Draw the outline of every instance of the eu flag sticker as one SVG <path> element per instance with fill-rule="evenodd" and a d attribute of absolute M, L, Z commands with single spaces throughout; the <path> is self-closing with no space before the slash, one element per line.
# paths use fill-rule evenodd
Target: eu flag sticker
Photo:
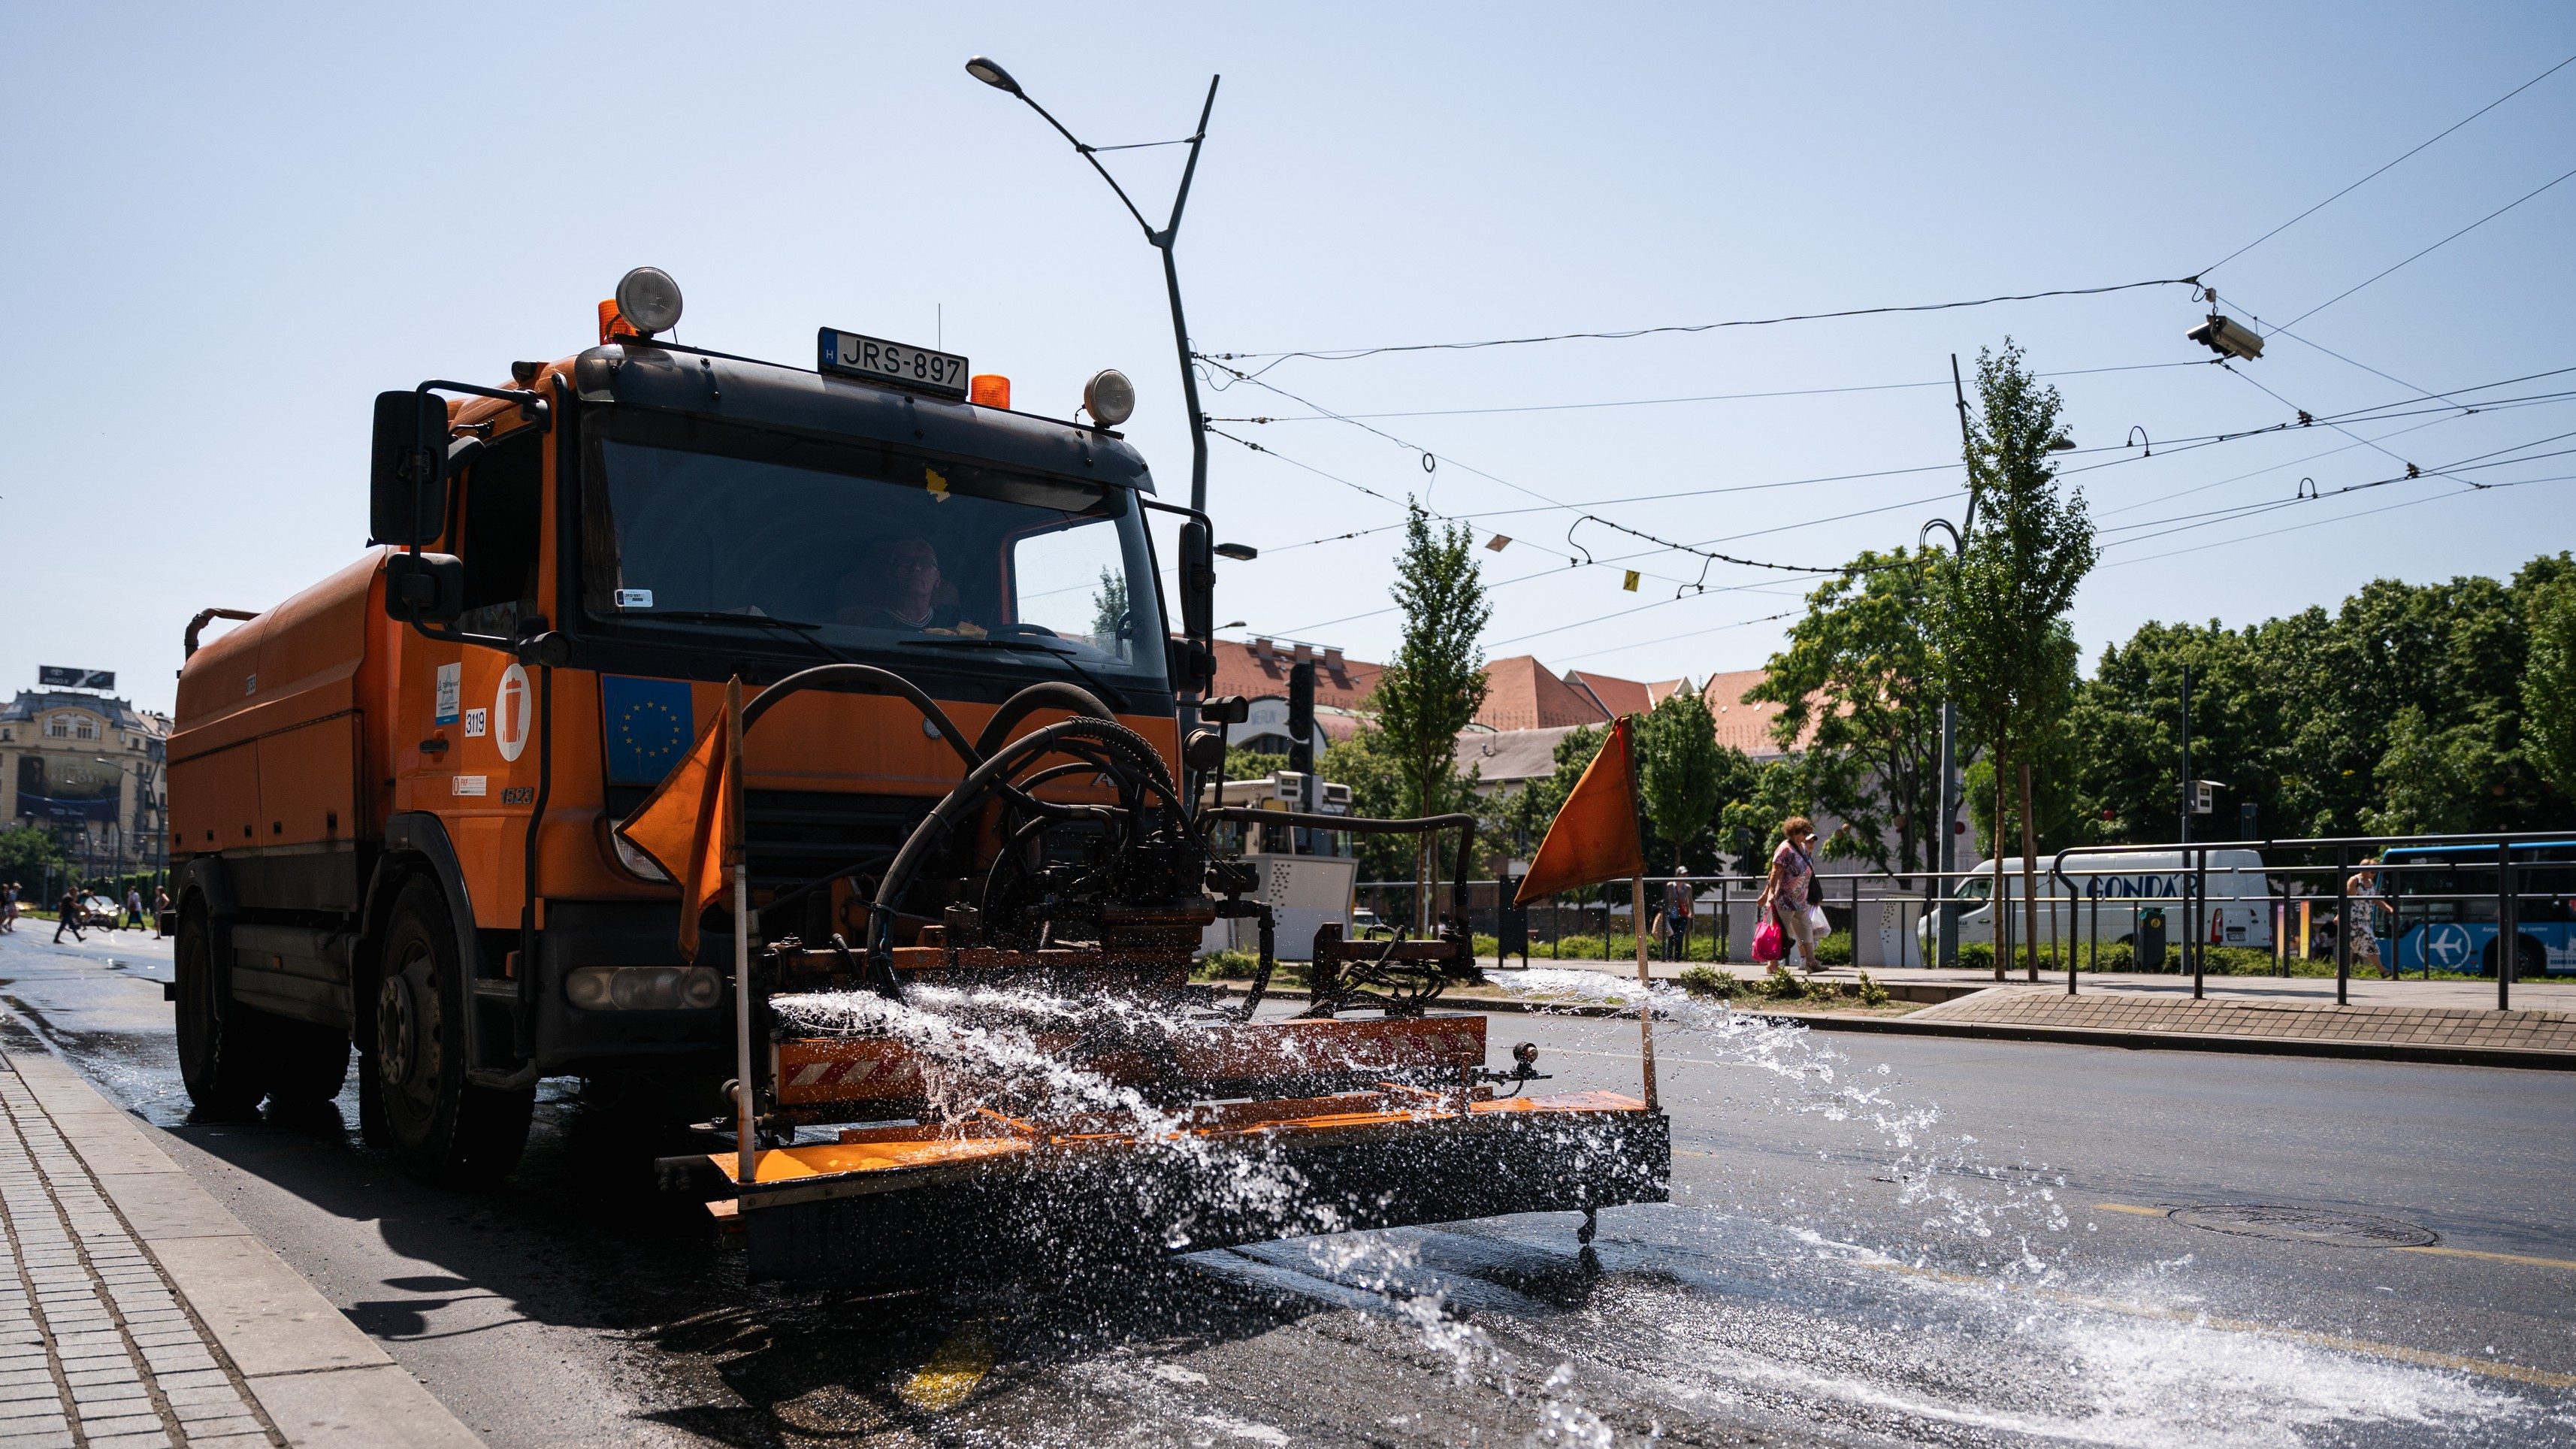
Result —
<path fill-rule="evenodd" d="M 609 676 L 601 680 L 608 780 L 613 784 L 657 784 L 684 757 L 695 737 L 690 684 L 685 681 Z"/>

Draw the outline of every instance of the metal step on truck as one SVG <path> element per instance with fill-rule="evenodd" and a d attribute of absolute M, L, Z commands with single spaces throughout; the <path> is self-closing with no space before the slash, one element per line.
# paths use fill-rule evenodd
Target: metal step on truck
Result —
<path fill-rule="evenodd" d="M 1669 1151 L 1663 1114 L 1619 1094 L 1530 1095 L 1530 1059 L 1489 1067 L 1484 1016 L 1438 1011 L 1440 988 L 1474 971 L 1459 893 L 1440 931 L 1351 973 L 1294 1018 L 1190 984 L 1194 952 L 1217 920 L 1269 921 L 1256 873 L 1211 845 L 1219 825 L 1249 813 L 1199 799 L 1240 701 L 1205 700 L 1214 573 L 1209 519 L 1158 499 L 1144 461 L 1120 434 L 1134 391 L 1115 371 L 1093 378 L 1079 422 L 1013 410 L 1004 378 L 971 374 L 966 358 L 825 326 L 812 367 L 763 362 L 668 341 L 681 296 L 669 276 L 639 267 L 600 308 L 597 344 L 489 385 L 433 380 L 376 398 L 366 554 L 264 611 L 209 608 L 188 625 L 169 766 L 178 1044 L 187 1090 L 211 1114 L 335 1096 L 355 1056 L 362 1133 L 423 1179 L 468 1183 L 507 1174 L 524 1148 L 537 1081 L 577 1076 L 727 1127 L 665 1175 L 746 1239 L 753 1271 L 901 1279 L 992 1256 L 997 1232 L 1039 1242 L 1071 1230 L 1169 1248 L 1336 1228 L 1661 1199 Z M 669 868 L 621 832 L 724 712 L 739 682 L 739 894 L 697 915 Z M 1212 1209 L 1189 1188 L 1258 1158 L 1294 1200 Z M 1259 825 L 1453 834 L 1463 881 L 1473 823 L 1260 815 Z M 1179 628 L 1169 623 L 1147 513 L 1179 514 Z M 1120 1174 L 1161 1184 L 1127 1212 L 1104 1212 L 1100 1184 Z M 1016 1051 L 941 1051 L 977 1034 Z M 1055 1080 L 1100 1084 L 1070 1107 Z"/>

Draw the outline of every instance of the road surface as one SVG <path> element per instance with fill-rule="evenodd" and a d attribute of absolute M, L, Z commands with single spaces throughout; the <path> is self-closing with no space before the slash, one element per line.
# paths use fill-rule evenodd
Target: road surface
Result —
<path fill-rule="evenodd" d="M 547 1085 L 526 1164 L 504 1188 L 472 1196 L 419 1189 L 355 1142 L 353 1097 L 319 1120 L 193 1125 L 171 1061 L 167 944 L 130 932 L 55 948 L 35 922 L 0 940 L 0 1035 L 12 1050 L 47 1043 L 174 1140 L 174 1155 L 492 1444 L 1413 1444 L 1634 1441 L 1789 1444 L 2549 1444 L 2576 1440 L 2576 1082 L 2553 1073 L 1768 1031 L 1722 1020 L 1658 1028 L 1663 1085 L 1677 1147 L 1673 1204 L 1605 1212 L 1594 1257 L 1577 1252 L 1573 1215 L 1539 1215 L 1188 1255 L 1146 1272 L 881 1299 L 742 1281 L 738 1261 L 692 1210 L 654 1197 L 643 1162 L 657 1147 L 566 1082 Z M 1634 1086 L 1635 1022 L 1496 1016 L 1493 1041 L 1538 1040 L 1551 1089 Z"/>

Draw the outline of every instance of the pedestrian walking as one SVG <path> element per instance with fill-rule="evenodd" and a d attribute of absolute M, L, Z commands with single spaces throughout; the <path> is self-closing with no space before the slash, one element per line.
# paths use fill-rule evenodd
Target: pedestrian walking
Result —
<path fill-rule="evenodd" d="M 53 942 L 58 944 L 64 930 L 69 929 L 78 943 L 85 940 L 81 930 L 82 908 L 80 897 L 76 886 L 68 886 L 58 902 L 58 920 Z"/>
<path fill-rule="evenodd" d="M 170 910 L 170 899 L 166 888 L 156 887 L 154 916 L 155 930 L 159 929 L 159 923 L 168 917 Z"/>
<path fill-rule="evenodd" d="M 2361 862 L 2361 868 L 2345 883 L 2349 899 L 2358 909 L 2353 924 L 2349 963 L 2356 967 L 2366 965 L 2378 971 L 2383 978 L 2394 979 L 2397 974 L 2393 964 L 2383 960 L 2376 933 L 2377 911 L 2387 910 L 2394 916 L 2394 907 L 2380 896 L 2376 886 L 2378 857 L 2372 855 Z"/>
<path fill-rule="evenodd" d="M 143 900 L 138 886 L 130 886 L 126 898 L 126 924 L 124 929 L 145 929 L 145 921 L 143 909 Z"/>
<path fill-rule="evenodd" d="M 13 880 L 0 889 L 0 934 L 13 933 L 20 909 L 20 891 L 17 883 Z"/>
<path fill-rule="evenodd" d="M 1689 938 L 1693 923 L 1694 903 L 1691 886 L 1685 880 L 1668 883 L 1669 911 L 1672 923 L 1673 959 L 1686 962 L 1691 959 Z"/>
<path fill-rule="evenodd" d="M 1770 910 L 1780 926 L 1785 943 L 1793 943 L 1803 954 L 1802 969 L 1812 974 L 1818 967 L 1815 932 L 1810 916 L 1807 894 L 1814 870 L 1814 832 L 1811 820 L 1803 815 L 1790 817 L 1781 825 L 1782 841 L 1774 853 L 1766 882 L 1757 904 L 1761 908 Z"/>
<path fill-rule="evenodd" d="M 1671 949 L 1672 931 L 1668 909 L 1659 902 L 1652 911 L 1651 926 L 1657 958 L 1666 961 L 1672 960 Z"/>

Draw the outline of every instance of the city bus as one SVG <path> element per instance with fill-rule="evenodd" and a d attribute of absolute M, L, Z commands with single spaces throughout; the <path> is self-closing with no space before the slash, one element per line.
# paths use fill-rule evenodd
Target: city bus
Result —
<path fill-rule="evenodd" d="M 2395 971 L 2442 971 L 2492 976 L 2496 970 L 2498 923 L 2498 846 L 2492 845 L 2394 847 L 2384 852 L 2377 886 L 2395 912 L 2395 920 L 2379 923 L 2395 937 L 2390 964 Z M 2511 846 L 2516 872 L 2517 976 L 2576 974 L 2576 846 L 2576 841 L 2545 841 Z"/>

